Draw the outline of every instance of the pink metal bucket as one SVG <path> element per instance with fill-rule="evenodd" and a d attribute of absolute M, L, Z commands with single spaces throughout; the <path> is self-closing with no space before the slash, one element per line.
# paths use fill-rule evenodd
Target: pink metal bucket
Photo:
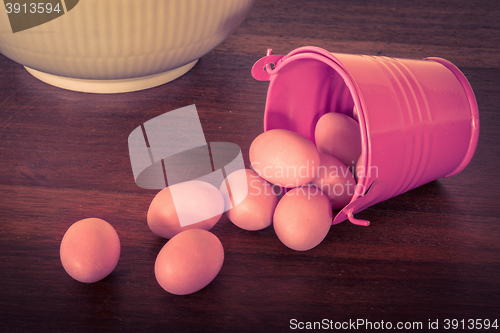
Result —
<path fill-rule="evenodd" d="M 479 119 L 477 103 L 473 91 L 463 73 L 449 61 L 439 58 L 427 58 L 423 60 L 414 60 L 362 55 L 334 54 L 316 47 L 304 47 L 294 50 L 286 55 L 273 55 L 271 50 L 252 67 L 252 75 L 256 80 L 270 81 L 266 102 L 264 120 L 264 131 L 278 128 L 291 130 L 308 138 L 314 142 L 315 125 L 321 116 L 329 112 L 340 112 L 352 117 L 354 105 L 357 109 L 362 145 L 361 164 L 367 172 L 357 180 L 357 190 L 350 202 L 334 217 L 332 225 L 348 219 L 354 224 L 369 225 L 368 221 L 355 219 L 353 214 L 382 201 L 439 178 L 453 176 L 462 171 L 470 161 L 476 149 L 479 133 Z"/>

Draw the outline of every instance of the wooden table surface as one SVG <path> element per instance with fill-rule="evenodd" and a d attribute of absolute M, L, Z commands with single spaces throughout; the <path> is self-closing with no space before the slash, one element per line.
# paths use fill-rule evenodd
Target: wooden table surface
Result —
<path fill-rule="evenodd" d="M 53 87 L 35 79 L 18 64 L 0 54 L 0 332 L 182 332 L 193 331 L 222 332 L 300 332 L 299 323 L 316 322 L 334 326 L 365 322 L 358 330 L 371 331 L 390 322 L 395 332 L 397 323 L 422 323 L 422 328 L 407 331 L 429 331 L 429 324 L 438 321 L 440 331 L 466 331 L 472 320 L 487 320 L 500 326 L 500 216 L 499 194 L 500 136 L 500 3 L 496 0 L 471 0 L 312 1 L 258 0 L 248 18 L 226 41 L 201 59 L 191 71 L 173 82 L 144 91 L 109 95 L 78 93 Z M 126 138 L 133 129 L 153 117 L 190 104 L 196 104 L 207 142 L 224 141 L 239 144 L 248 167 L 248 149 L 253 139 L 263 131 L 263 115 L 268 83 L 254 80 L 249 72 L 254 62 L 264 56 L 268 47 L 276 54 L 284 54 L 304 45 L 318 46 L 333 52 L 419 59 L 430 56 L 444 57 L 459 67 L 469 80 L 478 101 L 481 123 L 480 135 L 476 153 L 467 168 L 455 177 L 440 179 L 371 207 L 356 215 L 372 222 L 367 228 L 345 222 L 333 226 L 323 243 L 308 252 L 295 252 L 280 243 L 272 227 L 254 233 L 237 228 L 224 216 L 211 231 L 220 238 L 226 252 L 222 271 L 208 287 L 188 296 L 173 296 L 159 287 L 154 274 L 154 259 L 166 240 L 154 236 L 145 222 L 148 206 L 157 191 L 138 188 L 133 179 Z M 99 217 L 112 223 L 120 236 L 122 248 L 120 260 L 113 274 L 94 284 L 79 283 L 65 273 L 59 258 L 59 246 L 64 233 L 73 222 L 88 217 Z"/>

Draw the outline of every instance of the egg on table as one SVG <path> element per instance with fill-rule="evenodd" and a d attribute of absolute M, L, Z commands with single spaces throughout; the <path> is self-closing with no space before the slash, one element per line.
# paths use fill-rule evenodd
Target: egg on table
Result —
<path fill-rule="evenodd" d="M 261 230 L 271 225 L 273 216 L 274 210 L 278 202 L 278 197 L 274 190 L 272 185 L 258 175 L 255 171 L 248 169 L 242 169 L 234 172 L 227 176 L 227 177 L 221 185 L 220 190 L 226 202 L 226 215 L 230 221 L 240 228 L 247 230 Z"/>
<path fill-rule="evenodd" d="M 313 248 L 320 244 L 326 236 L 331 226 L 333 217 L 331 205 L 327 196 L 323 194 L 321 190 L 313 185 L 290 189 L 281 199 L 278 204 L 274 213 L 273 223 L 276 234 L 282 243 L 293 250 L 302 251 L 308 250 Z"/>
<path fill-rule="evenodd" d="M 87 218 L 74 223 L 69 228 L 63 237 L 60 247 L 60 258 L 64 269 L 71 277 L 78 281 L 86 283 L 91 283 L 99 281 L 109 275 L 115 268 L 119 260 L 121 250 L 119 237 L 114 227 L 104 220 L 97 218 Z"/>
<path fill-rule="evenodd" d="M 215 235 L 208 231 L 200 229 L 189 229 L 178 234 L 169 240 L 160 251 L 155 262 L 155 274 L 157 281 L 162 288 L 170 293 L 178 295 L 184 295 L 196 292 L 207 286 L 218 274 L 223 264 L 224 258 L 224 250 L 220 241 Z"/>
<path fill-rule="evenodd" d="M 148 210 L 147 217 L 147 222 L 151 231 L 157 235 L 164 238 L 171 238 L 182 231 L 190 229 L 199 229 L 210 230 L 219 220 L 224 210 L 224 198 L 218 189 L 214 186 L 205 182 L 195 180 L 175 184 L 160 191 L 153 199 Z"/>
<path fill-rule="evenodd" d="M 271 183 L 282 187 L 289 188 L 297 187 L 308 183 L 315 177 L 316 169 L 320 162 L 319 154 L 313 143 L 308 139 L 301 135 L 291 131 L 282 129 L 274 129 L 265 132 L 256 137 L 251 144 L 249 151 L 249 156 L 252 168 L 258 175 Z"/>

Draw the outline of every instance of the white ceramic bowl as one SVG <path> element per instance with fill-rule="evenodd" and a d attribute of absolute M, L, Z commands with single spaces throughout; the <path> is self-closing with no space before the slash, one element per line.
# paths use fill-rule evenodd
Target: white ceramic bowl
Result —
<path fill-rule="evenodd" d="M 139 90 L 157 86 L 175 79 L 190 70 L 196 63 L 198 59 L 213 49 L 227 38 L 245 19 L 252 7 L 255 0 L 66 0 L 66 4 L 70 7 L 69 1 L 77 4 L 57 18 L 37 26 L 14 33 L 6 10 L 0 4 L 0 53 L 21 64 L 33 75 L 43 81 L 62 88 L 80 91 L 102 93 L 113 93 Z M 17 7 L 22 11 L 24 7 Z"/>

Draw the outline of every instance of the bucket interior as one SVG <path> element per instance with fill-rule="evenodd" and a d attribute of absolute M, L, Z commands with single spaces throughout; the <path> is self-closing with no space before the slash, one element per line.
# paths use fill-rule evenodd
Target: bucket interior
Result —
<path fill-rule="evenodd" d="M 278 129 L 287 129 L 302 135 L 315 142 L 314 135 L 316 123 L 325 113 L 332 112 L 342 113 L 352 117 L 353 113 L 354 101 L 349 89 L 341 75 L 333 68 L 323 62 L 313 59 L 301 59 L 289 63 L 282 67 L 270 85 L 267 100 L 264 121 L 264 130 Z"/>

